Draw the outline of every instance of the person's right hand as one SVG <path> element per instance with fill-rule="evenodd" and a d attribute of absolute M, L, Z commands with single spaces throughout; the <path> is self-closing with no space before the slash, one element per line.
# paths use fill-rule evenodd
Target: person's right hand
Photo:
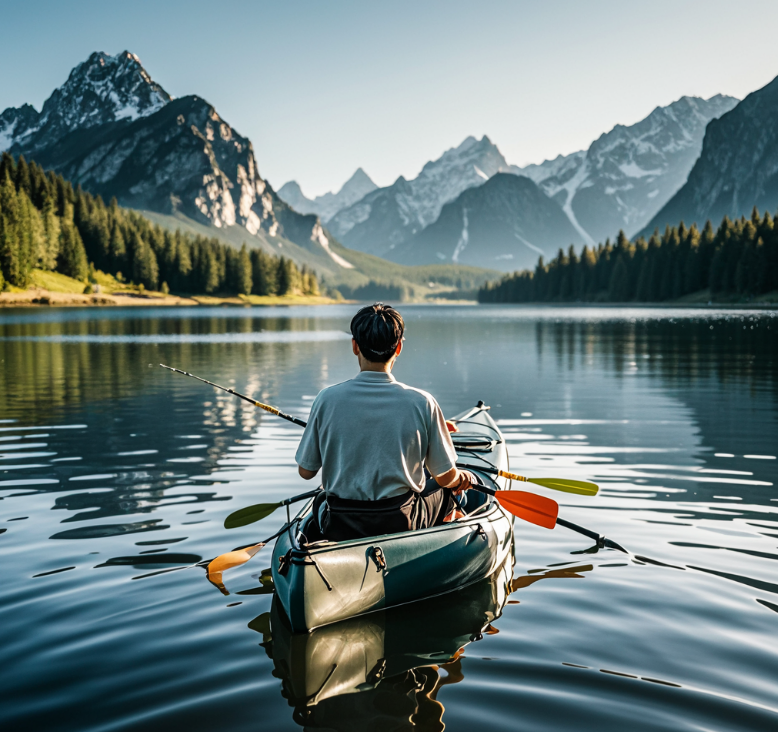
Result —
<path fill-rule="evenodd" d="M 477 484 L 478 481 L 471 471 L 463 470 L 459 470 L 459 481 L 452 486 L 451 488 L 455 495 L 460 495 L 471 488 L 473 484 Z"/>

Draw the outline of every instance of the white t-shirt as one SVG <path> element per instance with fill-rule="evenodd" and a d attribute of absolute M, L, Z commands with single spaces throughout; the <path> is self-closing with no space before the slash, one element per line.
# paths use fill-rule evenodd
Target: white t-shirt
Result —
<path fill-rule="evenodd" d="M 308 423 L 296 454 L 296 461 L 303 468 L 313 471 L 323 468 L 322 483 L 325 491 L 344 499 L 363 500 L 378 500 L 402 495 L 410 489 L 421 493 L 425 485 L 424 465 L 434 476 L 444 473 L 456 466 L 456 453 L 440 407 L 429 393 L 398 382 L 390 373 L 363 371 L 351 380 L 323 389 L 313 403 Z"/>

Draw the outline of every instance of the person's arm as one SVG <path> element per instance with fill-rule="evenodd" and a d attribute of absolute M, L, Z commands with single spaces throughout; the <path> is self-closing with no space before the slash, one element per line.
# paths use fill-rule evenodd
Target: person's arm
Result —
<path fill-rule="evenodd" d="M 459 469 L 455 467 L 441 474 L 433 476 L 440 487 L 451 489 L 457 494 L 467 490 L 472 486 L 472 484 L 477 482 L 474 476 L 468 471 Z"/>
<path fill-rule="evenodd" d="M 295 456 L 298 467 L 298 473 L 305 480 L 311 480 L 317 475 L 322 466 L 322 461 L 319 446 L 318 423 L 318 396 L 312 406 L 307 425 L 304 431 Z"/>
<path fill-rule="evenodd" d="M 467 471 L 461 470 L 456 467 L 457 455 L 445 420 L 438 404 L 433 401 L 431 405 L 429 436 L 429 443 L 426 458 L 427 468 L 441 487 L 452 489 L 457 494 L 469 489 L 473 483 L 477 482 L 474 476 Z"/>

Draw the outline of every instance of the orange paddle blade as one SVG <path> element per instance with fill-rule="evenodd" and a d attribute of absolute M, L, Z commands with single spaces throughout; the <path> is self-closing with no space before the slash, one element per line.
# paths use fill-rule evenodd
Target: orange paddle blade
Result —
<path fill-rule="evenodd" d="M 549 498 L 524 491 L 497 491 L 495 495 L 501 506 L 514 515 L 530 523 L 553 530 L 556 524 L 559 506 L 557 502 Z"/>
<path fill-rule="evenodd" d="M 255 545 L 242 549 L 229 552 L 221 555 L 212 560 L 209 564 L 207 570 L 207 578 L 221 590 L 224 594 L 228 594 L 223 586 L 222 577 L 222 572 L 234 567 L 241 565 L 246 562 L 264 547 L 265 543 L 260 543 Z"/>

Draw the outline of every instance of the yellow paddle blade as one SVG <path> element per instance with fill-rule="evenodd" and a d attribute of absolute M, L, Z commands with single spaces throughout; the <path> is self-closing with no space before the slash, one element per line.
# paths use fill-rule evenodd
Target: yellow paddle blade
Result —
<path fill-rule="evenodd" d="M 553 490 L 588 496 L 593 496 L 598 493 L 599 487 L 594 483 L 586 481 L 582 481 L 553 478 L 533 478 L 528 481 Z"/>
<path fill-rule="evenodd" d="M 598 493 L 599 487 L 594 483 L 590 482 L 556 478 L 529 478 L 505 471 L 500 470 L 497 474 L 511 480 L 533 483 L 554 490 L 582 495 L 593 496 Z"/>

